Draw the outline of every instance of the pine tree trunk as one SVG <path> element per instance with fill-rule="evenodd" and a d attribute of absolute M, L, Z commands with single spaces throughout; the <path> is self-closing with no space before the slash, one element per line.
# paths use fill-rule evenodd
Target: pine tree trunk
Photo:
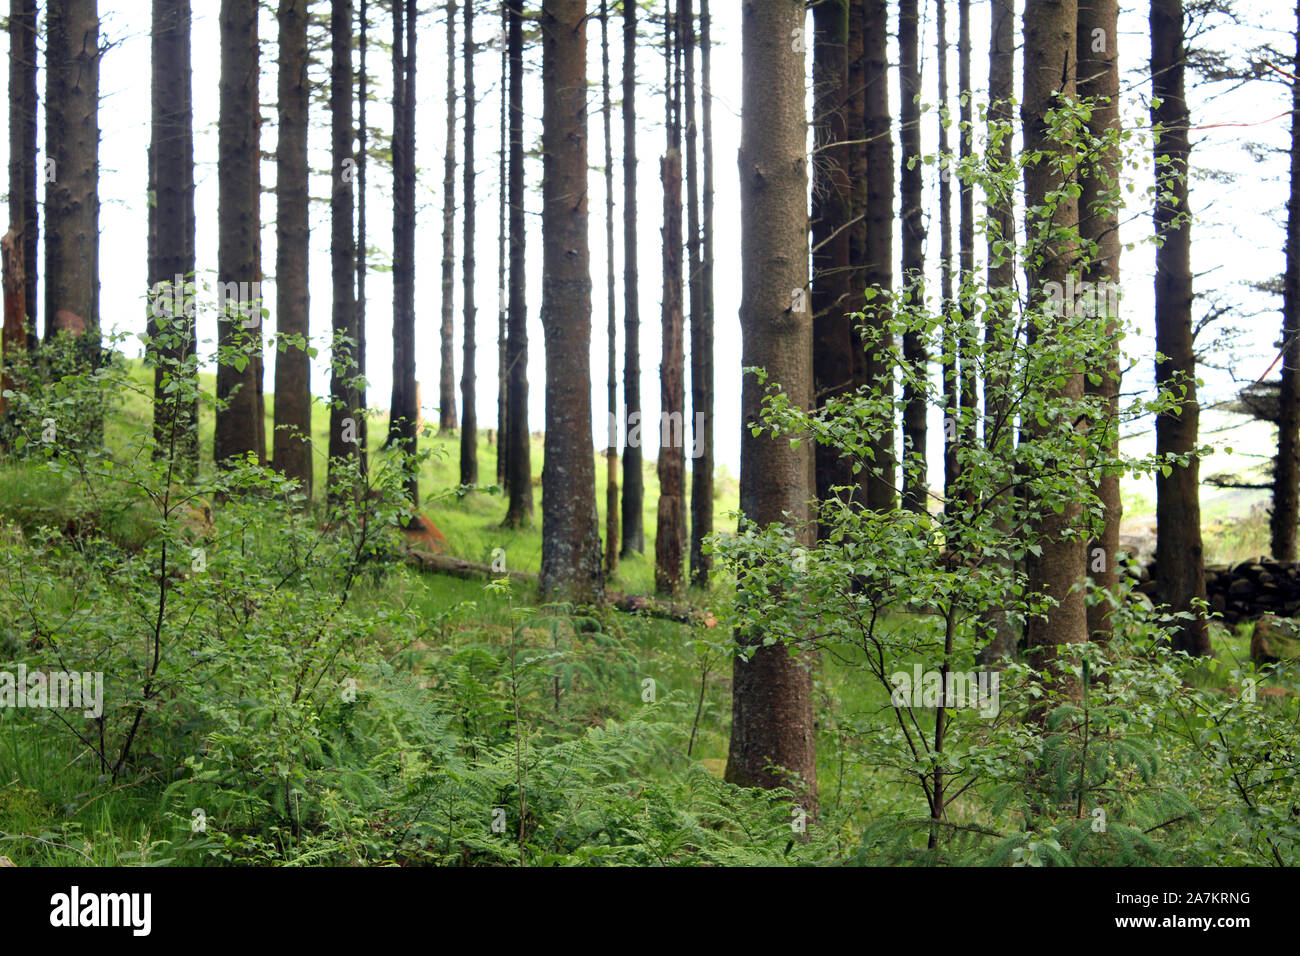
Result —
<path fill-rule="evenodd" d="M 99 38 L 96 0 L 66 0 L 51 4 L 47 11 L 46 78 L 46 154 L 48 163 L 45 198 L 46 222 L 46 340 L 51 339 L 59 329 L 86 330 L 85 353 L 92 357 L 98 354 L 98 117 Z"/>
<path fill-rule="evenodd" d="M 854 383 L 855 338 L 848 309 L 855 290 L 851 271 L 850 223 L 854 216 L 850 165 L 853 154 L 866 155 L 860 147 L 843 145 L 850 140 L 847 119 L 863 101 L 852 102 L 848 82 L 848 25 L 844 6 L 825 2 L 813 8 L 814 156 L 811 212 L 813 364 L 815 402 L 818 408 L 852 390 Z M 852 461 L 837 448 L 818 444 L 814 450 L 816 497 L 822 502 L 840 493 L 833 490 L 853 486 Z"/>
<path fill-rule="evenodd" d="M 617 430 L 613 427 L 618 417 L 617 394 L 616 290 L 614 258 L 614 225 L 612 111 L 609 47 L 609 16 L 607 0 L 601 0 L 600 15 L 601 31 L 604 168 L 606 200 L 607 324 L 607 421 L 606 466 L 607 470 L 605 568 L 606 575 L 612 575 L 617 569 L 620 543 L 619 519 L 618 462 Z"/>
<path fill-rule="evenodd" d="M 971 286 L 974 270 L 975 225 L 974 220 L 974 191 L 971 183 L 962 180 L 959 184 L 959 214 L 958 239 L 959 274 L 959 333 L 958 346 L 960 369 L 960 406 L 963 411 L 958 437 L 964 448 L 974 448 L 977 441 L 978 401 L 976 367 L 977 337 L 974 321 L 974 305 L 967 291 Z M 962 100 L 958 111 L 961 133 L 959 154 L 962 161 L 968 161 L 972 156 L 973 121 L 971 75 L 970 0 L 958 0 L 959 15 L 958 62 L 958 85 Z M 966 498 L 967 503 L 974 503 L 972 493 L 968 487 Z"/>
<path fill-rule="evenodd" d="M 680 75 L 672 72 L 677 53 L 673 40 L 674 18 L 665 7 L 666 56 L 670 72 L 666 153 L 661 161 L 661 181 L 663 189 L 663 228 L 660 393 L 661 420 L 658 435 L 657 473 L 660 489 L 656 511 L 655 574 L 657 594 L 673 594 L 681 584 L 685 530 L 684 448 L 685 424 L 682 205 L 682 158 L 680 150 Z"/>
<path fill-rule="evenodd" d="M 1028 643 L 1034 665 L 1045 666 L 1055 660 L 1061 646 L 1086 640 L 1086 618 L 1083 593 L 1077 586 L 1085 577 L 1080 544 L 1064 535 L 1079 522 L 1080 504 L 1064 501 L 1062 512 L 1040 520 L 1036 529 L 1042 540 L 1042 554 L 1027 561 L 1030 591 L 1053 599 L 1058 605 L 1028 622 Z M 1063 147 L 1051 139 L 1046 116 L 1058 96 L 1070 98 L 1075 94 L 1074 56 L 1077 19 L 1076 0 L 1028 4 L 1024 18 L 1025 70 L 1022 114 L 1026 154 L 1043 150 L 1048 157 L 1058 155 Z M 1026 256 L 1026 286 L 1034 303 L 1041 303 L 1047 283 L 1055 282 L 1064 287 L 1074 252 L 1072 245 L 1053 241 L 1050 247 Z M 1047 205 L 1049 195 L 1063 184 L 1059 170 L 1047 159 L 1026 166 L 1024 175 L 1025 203 L 1030 210 Z M 1070 229 L 1078 222 L 1078 201 L 1065 194 L 1057 201 L 1051 226 Z M 1067 401 L 1083 397 L 1082 372 L 1066 375 L 1057 395 Z M 1027 213 L 1026 232 L 1039 243 L 1048 227 L 1037 214 Z M 1032 442 L 1038 425 L 1031 422 L 1025 427 Z M 1031 340 L 1044 331 L 1030 328 Z M 1063 81 L 1061 64 L 1066 64 Z"/>
<path fill-rule="evenodd" d="M 475 155 L 474 151 L 475 93 L 473 69 L 474 54 L 473 27 L 474 0 L 466 0 L 464 7 L 463 63 L 465 82 L 465 144 L 463 174 L 464 214 L 463 220 L 464 236 L 462 256 L 463 278 L 463 355 L 461 389 L 460 480 L 461 485 L 477 485 L 479 478 L 477 453 L 476 358 L 475 250 L 474 245 L 475 223 Z"/>
<path fill-rule="evenodd" d="M 848 139 L 866 138 L 866 149 L 853 151 L 862 155 L 864 186 L 856 186 L 854 209 L 863 215 L 860 241 L 862 269 L 853 275 L 861 277 L 855 289 L 879 288 L 885 296 L 893 289 L 894 160 L 891 130 L 893 119 L 889 103 L 888 17 L 886 0 L 868 0 L 850 5 L 850 90 L 863 89 L 852 101 Z M 866 462 L 860 479 L 867 508 L 887 512 L 897 506 L 895 430 L 892 420 L 872 444 L 874 461 Z M 855 334 L 855 384 L 878 386 L 882 395 L 892 399 L 894 392 L 894 368 L 887 352 L 894 344 L 893 335 L 885 335 L 878 346 L 868 351 Z M 858 292 L 855 308 L 865 308 L 868 321 L 877 329 L 885 328 L 891 317 L 885 300 L 879 295 L 868 308 Z M 857 49 L 861 48 L 860 82 L 855 82 L 854 60 Z"/>
<path fill-rule="evenodd" d="M 546 413 L 543 487 L 543 540 L 539 589 L 543 598 L 586 604 L 601 604 L 604 592 L 599 527 L 595 497 L 595 467 L 591 421 L 591 286 L 587 206 L 586 13 L 584 0 L 543 0 L 540 23 L 543 46 L 543 282 L 541 316 L 546 350 Z"/>
<path fill-rule="evenodd" d="M 1088 125 L 1093 137 L 1101 138 L 1119 126 L 1118 0 L 1079 0 L 1077 50 L 1080 98 L 1096 99 Z M 1096 253 L 1081 278 L 1107 288 L 1118 288 L 1120 273 L 1119 210 L 1115 201 L 1121 171 L 1118 150 L 1112 149 L 1099 159 L 1093 172 L 1080 178 L 1080 239 L 1096 244 Z M 1087 546 L 1085 566 L 1097 590 L 1112 593 L 1118 584 L 1116 560 L 1122 511 L 1119 474 L 1107 472 L 1099 476 L 1097 492 L 1106 512 L 1101 536 Z M 1113 316 L 1108 330 L 1112 339 L 1099 384 L 1085 383 L 1086 391 L 1105 400 L 1109 413 L 1106 421 L 1092 423 L 1092 428 L 1109 436 L 1109 457 L 1118 455 L 1121 374 L 1118 316 Z M 1112 637 L 1111 602 L 1103 598 L 1088 609 L 1088 628 L 1091 639 L 1102 643 Z M 1098 303 L 1112 301 L 1108 294 L 1094 297 Z"/>
<path fill-rule="evenodd" d="M 808 407 L 812 398 L 812 332 L 810 315 L 792 310 L 792 291 L 804 289 L 808 281 L 807 180 L 804 52 L 790 39 L 804 24 L 803 0 L 744 0 L 742 7 L 742 124 L 740 150 L 742 299 L 740 311 L 743 367 L 763 367 L 795 403 Z M 816 773 L 811 674 L 806 654 L 796 660 L 782 644 L 754 647 L 751 658 L 734 658 L 732 728 L 725 779 L 744 786 L 792 786 L 810 812 L 816 808 Z M 760 525 L 793 521 L 801 544 L 811 544 L 806 522 L 811 488 L 811 452 L 806 443 L 795 446 L 785 439 L 753 435 L 748 428 L 742 430 L 740 504 L 745 522 Z M 759 421 L 763 389 L 752 375 L 746 377 L 742 392 L 742 422 Z M 761 635 L 737 634 L 740 642 L 761 644 Z"/>
<path fill-rule="evenodd" d="M 919 95 L 922 89 L 919 61 L 919 17 L 917 0 L 901 0 L 899 8 L 899 61 L 901 108 L 901 161 L 902 275 L 903 287 L 917 301 L 924 295 L 924 252 L 925 232 L 922 216 L 922 181 Z M 929 505 L 926 463 L 927 404 L 924 390 L 905 381 L 903 388 L 903 506 L 912 512 L 924 513 Z M 924 379 L 928 371 L 928 356 L 924 336 L 918 331 L 904 333 L 903 359 L 917 378 Z"/>
<path fill-rule="evenodd" d="M 692 313 L 692 407 L 703 427 L 696 441 L 698 453 L 694 459 L 692 497 L 692 584 L 707 588 L 713 565 L 712 555 L 705 552 L 703 542 L 714 531 L 714 388 L 715 376 L 714 353 L 714 317 L 713 234 L 714 193 L 712 146 L 711 71 L 711 50 L 708 0 L 702 0 L 700 8 L 702 176 L 703 191 L 700 275 L 700 304 L 697 321 Z"/>
<path fill-rule="evenodd" d="M 1190 222 L 1188 204 L 1189 115 L 1184 93 L 1185 56 L 1183 34 L 1184 17 L 1182 0 L 1152 0 L 1150 11 L 1152 92 L 1160 105 L 1152 110 L 1152 122 L 1163 127 L 1155 151 L 1160 196 L 1154 210 L 1155 235 L 1161 242 L 1156 251 L 1155 303 L 1156 350 L 1165 359 L 1156 363 L 1156 388 L 1182 391 L 1179 412 L 1156 417 L 1156 455 L 1192 455 L 1186 468 L 1174 464 L 1167 478 L 1160 469 L 1156 474 L 1157 506 L 1156 588 L 1157 599 L 1175 612 L 1194 612 L 1192 601 L 1206 597 L 1199 501 L 1199 462 L 1193 453 L 1197 447 L 1199 409 L 1196 396 L 1194 348 L 1191 311 L 1193 295 L 1190 262 Z M 1212 654 L 1205 618 L 1198 614 L 1191 620 L 1180 624 L 1174 636 L 1173 648 L 1200 656 Z"/>
<path fill-rule="evenodd" d="M 310 365 L 307 349 L 309 333 L 309 208 L 307 140 L 309 96 L 307 73 L 307 0 L 279 0 L 279 81 L 278 85 L 279 137 L 276 150 L 277 172 L 276 194 L 277 202 L 276 316 L 278 337 L 302 336 L 301 344 L 285 343 L 276 349 L 273 449 L 273 467 L 298 482 L 309 499 L 312 491 L 312 471 Z"/>
<path fill-rule="evenodd" d="M 507 425 L 509 506 L 503 524 L 507 527 L 521 527 L 530 523 L 534 512 L 531 461 L 531 438 L 528 427 L 528 355 L 525 258 L 526 248 L 524 155 L 523 150 L 523 17 L 520 3 L 509 0 L 507 42 L 509 66 L 509 290 L 507 344 Z"/>
<path fill-rule="evenodd" d="M 940 254 L 940 310 L 943 317 L 941 365 L 942 369 L 945 419 L 943 431 L 944 467 L 944 510 L 948 514 L 957 504 L 954 500 L 958 468 L 957 456 L 958 444 L 957 425 L 960 401 L 956 316 L 953 299 L 952 190 L 952 166 L 948 125 L 948 77 L 947 6 L 944 0 L 937 0 L 936 23 L 938 42 L 938 149 L 941 163 L 939 180 Z"/>
<path fill-rule="evenodd" d="M 1290 191 L 1287 203 L 1282 339 L 1283 356 L 1279 397 L 1278 440 L 1270 521 L 1271 554 L 1277 562 L 1290 562 L 1296 559 L 1296 539 L 1297 523 L 1300 519 L 1300 458 L 1300 82 L 1293 81 L 1291 91 L 1293 104 L 1290 155 Z M 1297 23 L 1293 72 L 1300 76 L 1300 21 Z M 1300 20 L 1300 4 L 1296 16 Z"/>
<path fill-rule="evenodd" d="M 393 335 L 393 376 L 387 445 L 399 447 L 409 458 L 406 467 L 406 492 L 412 505 L 419 505 L 418 466 L 413 462 L 417 451 L 419 413 L 418 390 L 415 375 L 415 336 L 414 271 L 415 205 L 414 131 L 416 0 L 395 0 L 393 9 L 394 131 L 392 146 L 394 187 L 393 210 L 394 249 L 393 264 L 394 308 Z"/>
<path fill-rule="evenodd" d="M 189 0 L 153 0 L 151 48 L 151 144 L 149 154 L 149 191 L 155 201 L 149 205 L 148 284 L 158 306 L 159 317 L 173 317 L 168 336 L 157 349 L 167 359 L 170 367 L 156 366 L 154 378 L 154 433 L 159 455 L 169 454 L 180 474 L 196 475 L 199 463 L 197 396 L 182 403 L 177 395 L 166 393 L 164 376 L 180 373 L 177 364 L 195 356 L 197 343 L 194 314 L 170 306 L 192 281 L 195 267 L 195 236 L 193 126 L 190 47 L 191 9 Z M 160 330 L 151 308 L 150 335 Z M 181 329 L 176 327 L 173 319 L 184 317 Z"/>
<path fill-rule="evenodd" d="M 12 350 L 25 350 L 35 346 L 37 321 L 38 223 L 36 180 L 37 115 L 36 73 L 37 59 L 37 25 L 36 0 L 11 0 L 9 18 L 9 203 L 10 209 L 9 228 L 14 234 L 14 258 L 22 273 L 22 310 L 15 315 L 15 321 L 25 323 L 25 331 L 19 326 L 5 336 L 5 355 L 10 357 Z"/>
<path fill-rule="evenodd" d="M 441 300 L 439 406 L 439 436 L 446 436 L 455 431 L 458 422 L 454 360 L 454 247 L 456 144 L 456 112 L 457 94 L 455 64 L 455 38 L 456 0 L 448 0 L 446 7 L 447 38 L 446 123 L 443 187 L 443 220 L 441 274 Z"/>
<path fill-rule="evenodd" d="M 625 431 L 623 465 L 621 558 L 645 551 L 643 508 L 644 497 L 643 456 L 639 427 L 637 441 L 631 435 L 633 424 L 641 425 L 639 326 L 639 292 L 637 260 L 636 184 L 637 180 L 635 91 L 636 87 L 636 4 L 624 2 L 623 7 L 623 106 L 624 254 L 624 418 L 622 425 Z"/>
<path fill-rule="evenodd" d="M 357 375 L 357 303 L 354 297 L 354 269 L 359 277 L 358 255 L 353 243 L 353 170 L 359 174 L 360 163 L 353 155 L 352 101 L 353 77 L 351 48 L 353 37 L 351 0 L 331 0 L 331 64 L 330 91 L 332 168 L 330 208 L 331 220 L 331 274 L 332 278 L 331 323 L 332 341 L 330 391 L 331 400 L 327 484 L 330 497 L 335 501 L 356 490 L 346 488 L 338 469 L 362 452 L 360 396 L 354 380 Z"/>
<path fill-rule="evenodd" d="M 508 408 L 507 385 L 508 365 L 507 354 L 508 314 L 506 284 L 507 256 L 507 220 L 508 92 L 508 48 L 505 38 L 508 27 L 507 3 L 502 0 L 500 31 L 497 41 L 500 45 L 501 59 L 500 67 L 501 91 L 499 122 L 498 218 L 498 385 L 497 456 L 496 483 L 508 492 Z"/>
<path fill-rule="evenodd" d="M 1005 201 L 991 200 L 986 214 L 990 224 L 987 238 L 987 283 L 991 298 L 985 314 L 985 337 L 986 355 L 992 355 L 996 345 L 1010 335 L 1003 326 L 1012 319 L 1003 304 L 1005 300 L 994 296 L 1011 296 L 1015 280 L 1014 237 L 1015 222 L 1010 198 Z M 1015 16 L 1015 0 L 991 0 L 989 63 L 989 126 L 1013 123 Z M 996 361 L 990 361 L 986 367 L 983 440 L 985 448 L 995 455 L 1011 456 L 1015 440 L 1015 413 L 1006 401 L 1005 380 Z M 988 641 L 977 656 L 977 663 L 982 665 L 1013 657 L 1020 634 L 1004 611 L 992 610 L 980 618 Z M 990 147 L 990 159 L 1003 169 L 1012 161 L 1010 133 Z M 1008 568 L 1010 561 L 998 558 Z"/>
<path fill-rule="evenodd" d="M 265 462 L 266 446 L 262 396 L 262 377 L 260 229 L 260 187 L 258 5 L 254 0 L 221 0 L 221 44 L 222 48 L 219 132 L 218 282 L 225 300 L 218 319 L 218 345 L 225 349 L 236 349 L 249 357 L 242 370 L 223 362 L 217 370 L 217 398 L 227 404 L 217 411 L 213 459 L 219 463 L 252 454 L 260 464 Z"/>
<path fill-rule="evenodd" d="M 664 195 L 663 275 L 664 286 L 661 327 L 662 346 L 660 380 L 662 418 L 658 432 L 658 451 L 657 472 L 660 490 L 656 512 L 656 592 L 669 595 L 678 589 L 681 581 L 683 553 L 681 545 L 685 520 L 684 509 L 684 342 L 682 295 L 681 174 L 681 152 L 674 147 L 661 160 L 661 179 Z"/>
<path fill-rule="evenodd" d="M 356 162 L 357 217 L 356 264 L 357 273 L 355 306 L 356 324 L 356 369 L 363 382 L 366 371 L 366 280 L 368 268 L 367 245 L 367 210 L 365 176 L 368 151 L 367 107 L 368 97 L 367 53 L 369 24 L 367 0 L 361 0 L 359 8 L 358 107 L 357 151 Z M 366 474 L 368 467 L 368 418 L 364 415 L 367 404 L 366 390 L 363 383 L 357 390 L 360 438 L 359 449 L 361 474 Z"/>
<path fill-rule="evenodd" d="M 13 382 L 9 372 L 9 364 L 19 352 L 26 351 L 26 340 L 24 332 L 25 312 L 25 279 L 23 270 L 21 234 L 11 229 L 0 238 L 0 279 L 3 289 L 3 327 L 0 331 L 0 356 L 3 360 L 0 370 L 0 416 L 6 412 L 7 400 L 3 393 L 12 388 Z M 0 439 L 0 448 L 7 448 L 7 439 Z"/>
<path fill-rule="evenodd" d="M 691 583 L 707 587 L 712 557 L 704 553 L 704 540 L 713 531 L 713 467 L 711 451 L 706 455 L 706 445 L 712 414 L 710 389 L 712 354 L 705 346 L 705 313 L 701 243 L 698 142 L 694 56 L 696 43 L 695 17 L 691 0 L 680 0 L 679 14 L 684 60 L 688 283 L 690 297 L 691 377 L 691 473 L 689 566 Z M 683 425 L 683 442 L 689 430 Z"/>
<path fill-rule="evenodd" d="M 37 180 L 37 47 L 38 25 L 36 0 L 11 0 L 9 28 L 10 42 L 10 185 L 11 227 L 18 231 L 24 275 L 24 291 L 26 326 L 26 349 L 34 351 L 39 341 L 37 337 L 39 252 L 39 222 Z"/>

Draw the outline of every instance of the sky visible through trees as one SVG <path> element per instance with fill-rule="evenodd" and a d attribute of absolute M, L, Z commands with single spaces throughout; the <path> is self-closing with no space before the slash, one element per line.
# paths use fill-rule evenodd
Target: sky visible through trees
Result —
<path fill-rule="evenodd" d="M 1192 76 L 1187 88 L 1194 130 L 1191 204 L 1199 220 L 1192 256 L 1199 291 L 1220 293 L 1247 316 L 1277 303 L 1248 287 L 1281 273 L 1284 217 L 1281 205 L 1287 170 L 1286 149 L 1289 92 L 1281 82 L 1207 83 Z M 101 62 L 101 300 L 105 305 L 104 324 L 135 332 L 144 330 L 146 168 L 141 157 L 148 141 L 149 25 L 143 6 L 103 3 L 101 34 L 112 45 Z M 735 476 L 739 463 L 739 366 L 730 360 L 738 335 L 738 278 L 739 200 L 734 174 L 740 103 L 739 16 L 724 10 L 713 12 L 716 228 L 716 458 Z M 420 15 L 418 51 L 422 78 L 417 94 L 417 370 L 424 416 L 437 417 L 441 167 L 444 139 L 446 39 L 441 5 Z M 646 418 L 658 416 L 657 362 L 660 283 L 661 190 L 654 165 L 662 151 L 662 58 L 654 25 L 644 21 L 638 54 L 639 96 L 641 347 Z M 216 265 L 216 143 L 217 93 L 216 0 L 194 2 L 194 91 L 198 270 L 211 278 Z M 322 346 L 329 321 L 328 149 L 326 112 L 317 101 L 309 134 L 313 205 L 311 217 L 311 329 Z M 1243 320 L 1230 371 L 1202 367 L 1204 406 L 1231 398 L 1241 385 L 1262 375 L 1275 355 L 1276 322 Z M 496 208 L 499 59 L 488 46 L 477 59 L 478 207 L 485 212 Z M 1268 41 L 1285 51 L 1291 16 L 1278 5 L 1245 0 L 1235 4 L 1241 24 L 1220 26 L 1203 40 L 1217 49 L 1244 49 Z M 1127 96 L 1126 128 L 1149 122 L 1144 109 L 1132 114 L 1136 96 L 1146 96 L 1145 11 L 1125 6 L 1120 15 L 1121 94 Z M 261 84 L 264 189 L 274 185 L 275 17 L 264 8 L 260 30 L 264 51 Z M 1152 249 L 1141 244 L 1125 251 L 1123 286 L 1126 313 L 1150 315 Z M 487 343 L 497 300 L 495 228 L 478 230 L 476 297 Z M 367 369 L 370 402 L 379 405 L 390 390 L 391 345 L 384 308 L 372 316 Z M 371 174 L 370 235 L 378 265 L 391 262 L 390 178 Z M 540 142 L 540 49 L 530 47 L 526 54 L 525 146 L 534 151 Z M 598 30 L 587 42 L 593 168 L 600 163 L 600 52 Z M 934 5 L 922 3 L 923 103 L 935 103 Z M 383 59 L 372 58 L 372 127 L 388 130 L 391 75 Z M 987 5 L 976 3 L 970 19 L 976 46 L 971 83 L 980 91 L 987 83 Z M 1149 323 L 1124 348 L 1137 361 L 1125 388 L 1151 386 Z M 265 299 L 273 302 L 274 196 L 263 192 Z M 535 244 L 540 236 L 540 165 L 529 158 L 528 225 Z M 1149 213 L 1139 202 L 1120 218 L 1125 243 L 1139 242 L 1149 231 Z M 601 368 L 606 349 L 604 296 L 593 299 L 592 360 Z M 595 168 L 589 182 L 593 229 L 603 235 L 604 179 Z M 391 274 L 377 270 L 368 278 L 370 303 L 391 302 Z M 496 348 L 478 349 L 477 372 L 480 383 L 496 383 Z M 478 419 L 495 423 L 495 389 L 479 388 Z M 615 135 L 615 217 L 622 216 L 621 137 Z M 327 392 L 327 358 L 313 361 L 312 392 Z M 324 90 L 328 69 L 327 51 L 316 50 L 311 76 Z M 941 430 L 931 425 L 929 462 L 941 470 Z M 544 381 L 542 349 L 530 349 L 530 382 Z M 542 422 L 544 401 L 541 388 L 530 391 L 530 422 Z M 937 146 L 937 121 L 922 122 L 923 153 Z M 592 276 L 605 275 L 603 242 L 592 242 Z M 604 375 L 593 375 L 593 406 L 603 418 Z M 477 30 L 485 44 L 493 42 L 498 20 L 483 16 Z M 937 233 L 927 246 L 932 288 L 937 288 Z M 540 256 L 529 256 L 529 286 L 540 289 Z M 1151 180 L 1150 163 L 1125 173 L 1138 186 Z M 893 81 L 890 92 L 897 155 L 898 86 Z M 200 317 L 200 338 L 216 334 L 211 313 Z M 937 196 L 935 169 L 925 168 L 927 199 Z M 540 343 L 537 294 L 530 301 L 530 322 Z M 461 293 L 457 282 L 457 374 L 459 378 Z M 370 11 L 382 37 L 388 28 L 385 10 Z M 618 44 L 611 55 L 615 78 L 622 75 Z M 1227 182 L 1212 171 L 1246 170 Z M 597 443 L 603 444 L 604 422 L 596 422 Z M 896 30 L 897 10 L 890 5 L 891 34 Z M 890 62 L 897 63 L 897 45 L 890 39 Z M 270 391 L 273 362 L 265 372 Z"/>

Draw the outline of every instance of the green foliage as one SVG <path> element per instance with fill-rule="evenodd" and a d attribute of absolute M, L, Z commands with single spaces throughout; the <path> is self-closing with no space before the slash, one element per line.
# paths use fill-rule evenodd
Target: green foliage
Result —
<path fill-rule="evenodd" d="M 181 463 L 186 414 L 162 415 L 160 428 L 138 427 L 108 446 L 94 424 L 113 401 L 150 389 L 113 352 L 98 368 L 39 360 L 9 395 L 14 442 L 0 472 L 0 634 L 3 668 L 103 674 L 102 710 L 0 707 L 0 842 L 18 862 L 323 865 L 797 863 L 823 852 L 817 840 L 799 840 L 791 826 L 790 794 L 741 791 L 682 758 L 693 702 L 672 693 L 641 703 L 644 627 L 561 607 L 515 608 L 507 586 L 491 584 L 473 600 L 416 606 L 413 574 L 403 563 L 402 527 L 409 517 L 399 456 L 380 456 L 368 472 L 340 476 L 362 493 L 311 503 L 291 481 L 250 461 L 194 476 Z M 177 410 L 199 399 L 194 364 L 151 348 Z M 58 425 L 48 436 L 37 431 L 48 417 Z"/>

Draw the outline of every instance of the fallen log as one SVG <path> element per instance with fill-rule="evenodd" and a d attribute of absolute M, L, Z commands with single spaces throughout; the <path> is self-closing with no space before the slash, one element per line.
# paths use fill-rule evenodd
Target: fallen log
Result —
<path fill-rule="evenodd" d="M 538 582 L 538 574 L 521 571 L 497 571 L 489 565 L 443 554 L 435 554 L 422 549 L 408 548 L 404 551 L 407 563 L 422 570 L 465 579 L 489 579 L 508 578 L 513 583 L 535 588 Z M 665 601 L 642 595 L 633 595 L 610 590 L 606 596 L 609 604 L 616 609 L 628 613 L 642 613 L 651 617 L 689 624 L 699 624 L 710 628 L 717 625 L 717 620 L 706 611 L 689 604 Z"/>

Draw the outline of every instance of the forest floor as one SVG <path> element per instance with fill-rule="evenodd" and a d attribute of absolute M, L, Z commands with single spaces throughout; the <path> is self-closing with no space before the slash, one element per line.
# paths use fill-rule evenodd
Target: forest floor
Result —
<path fill-rule="evenodd" d="M 694 764 L 721 778 L 726 758 L 731 709 L 729 633 L 703 622 L 684 624 L 637 614 L 612 614 L 603 619 L 600 639 L 575 630 L 553 632 L 553 654 L 566 661 L 529 705 L 534 720 L 559 738 L 639 719 L 651 703 L 657 720 L 672 725 L 674 745 L 655 754 L 650 764 L 668 777 Z M 172 858 L 165 839 L 186 825 L 164 797 L 165 781 L 146 775 L 130 785 L 107 786 L 80 742 L 47 723 L 34 735 L 30 715 L 0 713 L 0 853 L 21 865 L 85 863 L 131 865 Z M 425 674 L 429 681 L 445 680 L 444 668 L 487 646 L 500 654 L 518 632 L 520 616 L 536 613 L 532 593 L 433 573 L 410 572 L 357 584 L 351 609 L 380 623 L 371 637 L 391 666 Z M 870 804 L 870 815 L 918 811 L 916 791 L 891 784 L 859 759 L 870 715 L 889 708 L 888 694 L 862 677 L 857 648 L 843 647 L 823 655 L 815 686 L 818 720 L 817 759 L 822 805 L 835 811 Z M 496 548 L 504 549 L 510 570 L 536 571 L 540 558 L 540 479 L 534 479 L 539 519 L 526 529 L 503 530 L 504 497 L 487 491 L 456 495 L 458 439 L 450 436 L 430 440 L 435 453 L 421 476 L 421 491 L 430 497 L 422 509 L 446 536 L 450 554 L 488 564 Z M 67 502 L 60 487 L 34 485 L 30 465 L 0 465 L 0 522 L 27 526 L 37 519 L 58 527 Z M 646 470 L 646 553 L 621 562 L 610 587 L 631 593 L 653 593 L 655 475 L 650 461 Z M 1254 515 L 1206 526 L 1210 550 L 1231 551 L 1255 540 Z M 108 445 L 130 430 L 148 428 L 149 407 L 141 395 L 128 395 L 107 424 Z M 715 526 L 734 527 L 738 488 L 735 479 L 720 469 L 715 486 Z M 1221 659 L 1239 663 L 1249 658 L 1249 627 L 1233 631 L 1214 625 L 1214 642 Z M 691 592 L 686 598 L 708 609 L 728 600 L 729 583 L 718 579 L 711 592 Z M 479 473 L 489 480 L 495 475 L 496 450 L 481 430 Z M 326 448 L 327 411 L 319 406 L 314 414 L 316 448 Z M 210 460 L 212 424 L 210 411 L 202 422 L 201 447 Z M 597 467 L 597 502 L 603 512 L 605 468 Z M 383 436 L 383 419 L 370 420 L 371 446 Z M 539 476 L 543 447 L 535 436 L 532 465 Z M 316 496 L 324 486 L 323 466 L 317 460 Z M 412 626 L 389 628 L 383 621 L 400 619 Z M 268 432 L 274 396 L 267 396 Z M 1139 512 L 1139 495 L 1128 506 Z M 12 644 L 20 635 L 4 633 Z"/>

